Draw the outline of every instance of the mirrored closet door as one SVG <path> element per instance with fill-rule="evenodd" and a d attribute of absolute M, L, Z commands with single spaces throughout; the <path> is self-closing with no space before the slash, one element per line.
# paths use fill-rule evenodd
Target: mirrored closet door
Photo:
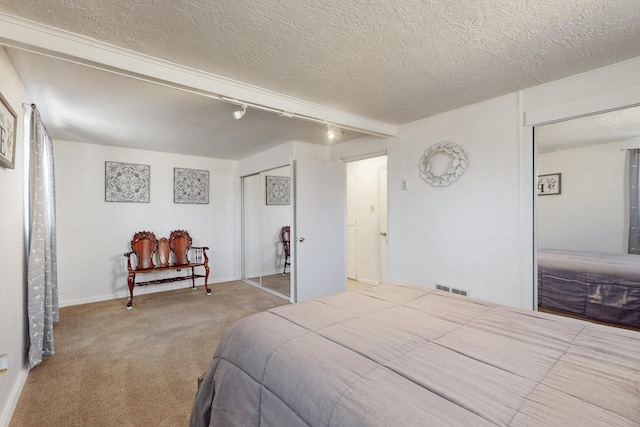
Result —
<path fill-rule="evenodd" d="M 534 139 L 537 152 L 537 273 L 538 306 L 540 310 L 571 315 L 607 323 L 637 327 L 637 304 L 633 307 L 633 299 L 629 297 L 640 282 L 633 279 L 640 276 L 640 257 L 633 249 L 633 238 L 638 235 L 632 221 L 640 221 L 633 199 L 637 201 L 638 176 L 631 160 L 633 155 L 640 147 L 640 107 L 631 107 L 534 127 Z"/>
<path fill-rule="evenodd" d="M 242 209 L 243 215 L 242 219 L 243 271 L 242 278 L 249 283 L 288 298 L 291 293 L 291 282 L 289 250 L 289 233 L 283 233 L 286 227 L 292 227 L 292 214 L 290 176 L 290 169 L 289 165 L 242 178 L 243 205 Z"/>

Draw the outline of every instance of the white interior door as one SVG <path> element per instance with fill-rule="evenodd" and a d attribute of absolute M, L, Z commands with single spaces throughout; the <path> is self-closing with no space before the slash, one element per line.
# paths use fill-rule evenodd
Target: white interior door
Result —
<path fill-rule="evenodd" d="M 346 209 L 345 205 L 346 193 L 345 165 L 340 162 L 333 162 L 309 160 L 296 160 L 294 164 L 295 184 L 295 225 L 294 229 L 295 255 L 296 301 L 301 302 L 346 291 Z"/>
<path fill-rule="evenodd" d="M 381 283 L 387 283 L 387 247 L 388 243 L 387 228 L 387 167 L 382 167 L 379 172 L 379 204 L 380 240 L 379 249 L 380 247 L 380 267 Z"/>

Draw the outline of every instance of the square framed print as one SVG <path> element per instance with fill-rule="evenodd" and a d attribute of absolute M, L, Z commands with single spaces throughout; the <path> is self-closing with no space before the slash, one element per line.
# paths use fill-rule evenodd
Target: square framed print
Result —
<path fill-rule="evenodd" d="M 286 176 L 266 176 L 266 205 L 290 205 L 290 178 Z"/>
<path fill-rule="evenodd" d="M 105 202 L 119 202 L 150 203 L 150 165 L 105 161 Z"/>
<path fill-rule="evenodd" d="M 17 122 L 17 115 L 3 95 L 0 92 L 0 166 L 10 169 L 15 169 L 16 132 Z"/>
<path fill-rule="evenodd" d="M 200 170 L 180 168 L 174 168 L 174 203 L 179 204 L 209 204 L 209 170 Z"/>
<path fill-rule="evenodd" d="M 539 175 L 537 183 L 537 195 L 557 195 L 561 194 L 561 173 L 555 173 L 553 174 Z"/>

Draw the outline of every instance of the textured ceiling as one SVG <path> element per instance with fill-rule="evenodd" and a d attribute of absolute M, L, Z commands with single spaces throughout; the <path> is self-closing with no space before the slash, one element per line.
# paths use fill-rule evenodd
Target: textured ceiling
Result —
<path fill-rule="evenodd" d="M 187 1 L 131 0 L 0 0 L 0 11 L 82 35 L 141 53 L 333 108 L 393 124 L 402 124 L 517 90 L 589 70 L 640 55 L 640 2 L 636 0 L 350 0 L 191 0 Z"/>
<path fill-rule="evenodd" d="M 640 138 L 640 107 L 634 107 L 593 115 L 541 126 L 535 128 L 535 140 L 539 153 L 544 153 L 592 145 L 623 141 L 635 138 Z"/>

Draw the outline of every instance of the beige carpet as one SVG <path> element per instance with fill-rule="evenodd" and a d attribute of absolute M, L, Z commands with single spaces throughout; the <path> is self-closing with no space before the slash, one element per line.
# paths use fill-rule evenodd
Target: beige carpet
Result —
<path fill-rule="evenodd" d="M 12 420 L 10 427 L 35 426 L 186 426 L 197 385 L 197 378 L 206 370 L 222 333 L 235 321 L 254 313 L 285 304 L 285 300 L 240 281 L 212 285 L 212 296 L 206 296 L 203 287 L 136 296 L 133 310 L 125 310 L 126 299 L 62 308 L 59 323 L 54 327 L 56 355 L 46 359 L 30 373 Z"/>
<path fill-rule="evenodd" d="M 286 273 L 285 275 L 279 274 L 264 276 L 262 278 L 262 286 L 286 296 L 290 296 L 290 286 L 291 288 L 290 279 L 290 273 Z"/>

